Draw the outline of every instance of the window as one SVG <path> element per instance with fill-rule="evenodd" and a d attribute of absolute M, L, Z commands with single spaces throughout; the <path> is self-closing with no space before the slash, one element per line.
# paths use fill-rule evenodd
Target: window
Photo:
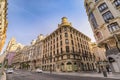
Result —
<path fill-rule="evenodd" d="M 74 59 L 76 59 L 75 55 L 73 55 Z"/>
<path fill-rule="evenodd" d="M 64 31 L 67 31 L 67 27 L 64 27 Z"/>
<path fill-rule="evenodd" d="M 66 52 L 69 52 L 69 46 L 66 46 Z"/>
<path fill-rule="evenodd" d="M 103 38 L 101 32 L 98 32 L 96 33 L 97 39 L 99 39 Z"/>
<path fill-rule="evenodd" d="M 72 47 L 73 52 L 74 54 L 74 47 Z"/>
<path fill-rule="evenodd" d="M 73 40 L 72 39 L 71 42 L 73 46 L 74 44 Z"/>
<path fill-rule="evenodd" d="M 52 45 L 52 40 L 51 43 Z"/>
<path fill-rule="evenodd" d="M 102 15 L 104 19 L 105 22 L 108 22 L 109 20 L 114 18 L 111 12 L 109 11 L 108 11 Z"/>
<path fill-rule="evenodd" d="M 59 54 L 59 49 L 57 49 L 57 54 Z"/>
<path fill-rule="evenodd" d="M 55 51 L 53 51 L 54 56 L 55 55 Z"/>
<path fill-rule="evenodd" d="M 105 43 L 105 49 L 108 50 L 109 48 L 107 43 Z"/>
<path fill-rule="evenodd" d="M 120 6 L 120 0 L 115 0 L 114 3 L 116 7 Z"/>
<path fill-rule="evenodd" d="M 62 35 L 60 35 L 60 39 L 62 39 Z"/>
<path fill-rule="evenodd" d="M 61 29 L 59 30 L 60 32 L 61 34 Z"/>
<path fill-rule="evenodd" d="M 62 41 L 60 41 L 60 45 L 62 46 Z"/>
<path fill-rule="evenodd" d="M 99 26 L 98 25 L 95 18 L 93 13 L 92 12 L 89 14 L 89 18 L 91 22 L 91 24 L 92 24 L 94 29 L 95 29 Z"/>
<path fill-rule="evenodd" d="M 95 0 L 95 2 L 96 2 L 100 0 Z"/>
<path fill-rule="evenodd" d="M 69 44 L 69 40 L 67 39 L 65 39 L 65 43 L 68 44 Z"/>
<path fill-rule="evenodd" d="M 58 37 L 56 39 L 58 42 Z"/>
<path fill-rule="evenodd" d="M 55 63 L 55 59 L 54 57 L 54 61 Z"/>
<path fill-rule="evenodd" d="M 57 46 L 58 48 L 58 44 L 57 42 Z"/>
<path fill-rule="evenodd" d="M 63 56 L 61 56 L 61 60 L 63 60 Z"/>
<path fill-rule="evenodd" d="M 53 41 L 55 44 L 55 39 Z"/>
<path fill-rule="evenodd" d="M 61 49 L 61 54 L 63 51 L 61 47 Z"/>
<path fill-rule="evenodd" d="M 78 42 L 78 47 L 80 47 L 79 43 Z"/>
<path fill-rule="evenodd" d="M 69 34 L 65 33 L 65 37 L 68 37 L 68 35 Z"/>
<path fill-rule="evenodd" d="M 107 7 L 106 3 L 103 3 L 99 6 L 98 7 L 99 11 L 102 12 L 107 9 L 109 8 Z"/>
<path fill-rule="evenodd" d="M 108 24 L 108 28 L 110 32 L 113 32 L 119 29 L 120 29 L 120 27 L 117 22 L 113 23 L 112 22 L 109 26 Z"/>
<path fill-rule="evenodd" d="M 72 35 L 71 33 L 71 38 L 73 38 Z"/>
<path fill-rule="evenodd" d="M 91 10 L 87 3 L 86 4 L 86 9 L 88 12 L 89 14 Z"/>

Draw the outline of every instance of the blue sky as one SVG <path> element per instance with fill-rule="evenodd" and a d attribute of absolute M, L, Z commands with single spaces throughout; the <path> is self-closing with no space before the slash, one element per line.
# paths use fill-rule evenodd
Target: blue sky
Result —
<path fill-rule="evenodd" d="M 69 22 L 71 22 L 73 26 L 74 27 L 91 38 L 92 38 L 92 41 L 95 41 L 93 35 L 91 28 L 89 24 L 87 16 L 85 11 L 84 4 L 84 0 L 8 0 L 8 23 L 9 21 L 8 26 L 7 35 L 6 44 L 8 44 L 8 41 L 13 37 L 15 37 L 17 41 L 23 44 L 27 45 L 40 34 L 42 34 L 46 35 L 50 33 L 55 30 L 58 26 L 57 25 L 61 23 L 61 18 L 65 16 L 68 18 Z"/>

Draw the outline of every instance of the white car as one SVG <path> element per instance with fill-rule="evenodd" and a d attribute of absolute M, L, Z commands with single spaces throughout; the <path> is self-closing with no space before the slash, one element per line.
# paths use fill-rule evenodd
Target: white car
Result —
<path fill-rule="evenodd" d="M 6 70 L 6 73 L 13 73 L 15 71 L 11 68 L 10 68 Z"/>
<path fill-rule="evenodd" d="M 34 72 L 40 73 L 44 72 L 40 69 L 36 69 L 36 71 Z"/>

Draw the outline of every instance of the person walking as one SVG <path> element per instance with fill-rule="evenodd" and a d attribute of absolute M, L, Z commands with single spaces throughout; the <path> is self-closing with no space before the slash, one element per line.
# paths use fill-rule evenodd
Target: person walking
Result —
<path fill-rule="evenodd" d="M 106 66 L 106 69 L 109 75 L 110 72 L 110 70 L 109 66 Z"/>
<path fill-rule="evenodd" d="M 106 77 L 107 77 L 107 73 L 106 69 L 102 67 L 103 76 Z"/>

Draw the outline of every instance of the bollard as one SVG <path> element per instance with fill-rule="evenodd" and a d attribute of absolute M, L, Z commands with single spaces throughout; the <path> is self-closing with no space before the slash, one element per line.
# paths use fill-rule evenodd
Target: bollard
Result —
<path fill-rule="evenodd" d="M 104 71 L 103 72 L 104 77 L 107 77 L 107 73 L 108 72 Z"/>

